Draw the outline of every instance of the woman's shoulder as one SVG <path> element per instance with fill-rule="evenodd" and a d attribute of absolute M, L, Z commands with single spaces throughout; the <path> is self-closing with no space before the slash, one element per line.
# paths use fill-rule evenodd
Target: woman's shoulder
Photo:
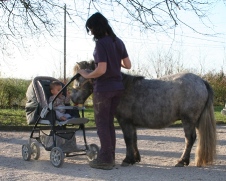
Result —
<path fill-rule="evenodd" d="M 98 39 L 97 43 L 100 43 L 111 40 L 109 36 L 105 36 L 103 37 L 99 39 Z"/>
<path fill-rule="evenodd" d="M 96 43 L 97 45 L 100 44 L 104 45 L 110 43 L 116 42 L 122 44 L 120 43 L 124 44 L 122 40 L 116 36 L 117 37 L 113 38 L 110 36 L 105 36 L 105 37 L 98 39 L 98 41 Z"/>

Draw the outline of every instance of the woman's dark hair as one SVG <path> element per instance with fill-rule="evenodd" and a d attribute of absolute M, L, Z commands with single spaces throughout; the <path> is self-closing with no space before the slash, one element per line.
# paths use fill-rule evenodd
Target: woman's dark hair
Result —
<path fill-rule="evenodd" d="M 98 12 L 94 14 L 86 21 L 86 25 L 85 26 L 88 34 L 90 30 L 94 36 L 94 41 L 96 41 L 101 38 L 105 36 L 106 36 L 106 34 L 110 36 L 115 40 L 116 35 L 114 33 L 112 29 L 108 23 L 108 20 L 100 13 Z"/>

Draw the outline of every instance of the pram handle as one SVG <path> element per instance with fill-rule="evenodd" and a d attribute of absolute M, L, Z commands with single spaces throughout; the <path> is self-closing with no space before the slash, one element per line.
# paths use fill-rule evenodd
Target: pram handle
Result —
<path fill-rule="evenodd" d="M 78 73 L 72 77 L 71 80 L 72 81 L 73 81 L 81 76 L 82 75 Z"/>

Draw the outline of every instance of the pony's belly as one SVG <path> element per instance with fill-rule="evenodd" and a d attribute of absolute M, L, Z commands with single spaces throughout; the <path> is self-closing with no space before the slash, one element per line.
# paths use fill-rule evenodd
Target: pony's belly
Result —
<path fill-rule="evenodd" d="M 139 119 L 141 120 L 134 121 L 134 125 L 137 127 L 147 128 L 154 129 L 160 129 L 168 127 L 174 123 L 172 122 L 176 122 L 174 121 L 169 120 L 165 121 L 167 120 L 150 119 L 145 120 Z"/>

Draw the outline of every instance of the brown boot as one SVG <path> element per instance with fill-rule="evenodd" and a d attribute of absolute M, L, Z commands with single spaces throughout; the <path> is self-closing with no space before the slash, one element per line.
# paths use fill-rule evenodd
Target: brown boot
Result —
<path fill-rule="evenodd" d="M 97 159 L 93 159 L 95 160 L 89 162 L 90 167 L 98 169 L 109 170 L 113 169 L 114 165 L 113 163 L 104 163 Z"/>

